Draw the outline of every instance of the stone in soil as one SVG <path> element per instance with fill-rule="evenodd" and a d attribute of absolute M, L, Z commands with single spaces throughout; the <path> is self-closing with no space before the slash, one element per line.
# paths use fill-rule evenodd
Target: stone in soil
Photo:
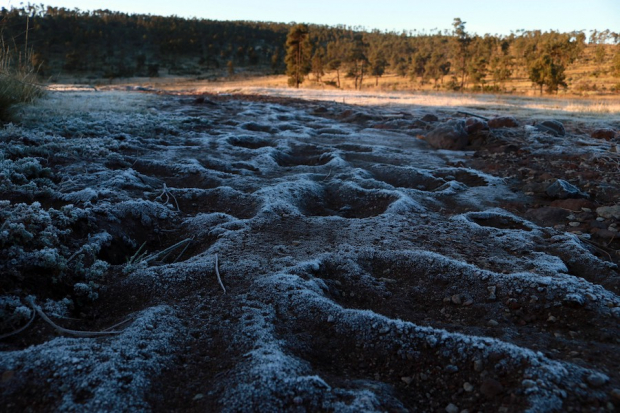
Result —
<path fill-rule="evenodd" d="M 609 377 L 603 373 L 595 372 L 586 377 L 586 380 L 591 387 L 596 387 L 594 388 L 600 387 L 607 383 L 609 381 Z"/>
<path fill-rule="evenodd" d="M 492 398 L 500 394 L 503 390 L 503 385 L 498 381 L 494 379 L 488 378 L 483 380 L 480 390 L 481 393 L 488 398 Z"/>
<path fill-rule="evenodd" d="M 501 116 L 489 120 L 487 125 L 491 128 L 512 128 L 520 126 L 520 124 L 515 117 L 509 116 Z"/>
<path fill-rule="evenodd" d="M 547 133 L 553 136 L 565 136 L 566 134 L 565 128 L 561 122 L 553 120 L 545 120 L 535 127 L 543 132 Z"/>
<path fill-rule="evenodd" d="M 463 125 L 463 121 L 449 121 L 438 126 L 425 136 L 425 140 L 433 147 L 437 149 L 462 150 L 468 144 L 468 135 Z"/>
<path fill-rule="evenodd" d="M 615 205 L 611 206 L 608 206 L 600 207 L 596 209 L 596 213 L 601 217 L 609 219 L 611 218 L 620 219 L 620 205 Z"/>
<path fill-rule="evenodd" d="M 546 188 L 545 193 L 550 197 L 556 199 L 579 198 L 587 198 L 590 196 L 580 190 L 575 186 L 564 180 L 559 179 Z"/>
<path fill-rule="evenodd" d="M 616 135 L 616 133 L 613 129 L 607 128 L 599 128 L 601 129 L 596 129 L 591 133 L 591 137 L 595 139 L 600 139 L 609 140 L 607 141 L 614 139 Z"/>

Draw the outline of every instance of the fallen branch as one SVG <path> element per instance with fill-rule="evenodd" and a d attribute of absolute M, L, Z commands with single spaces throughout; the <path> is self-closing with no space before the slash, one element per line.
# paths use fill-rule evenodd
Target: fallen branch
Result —
<path fill-rule="evenodd" d="M 479 118 L 486 121 L 489 121 L 490 119 L 486 117 L 463 111 L 457 111 L 458 114 L 461 114 L 474 117 Z"/>
<path fill-rule="evenodd" d="M 37 314 L 48 324 L 59 332 L 77 337 L 84 338 L 90 338 L 111 335 L 116 335 L 121 333 L 121 331 L 103 331 L 99 332 L 91 331 L 80 331 L 67 329 L 59 326 L 52 321 L 32 299 L 27 299 L 26 301 Z"/>
<path fill-rule="evenodd" d="M 0 335 L 0 340 L 16 335 L 26 330 L 32 323 L 36 317 L 36 312 L 33 311 L 32 316 L 28 322 L 27 323 L 27 324 L 16 330 L 12 332 L 2 335 Z"/>
<path fill-rule="evenodd" d="M 220 285 L 223 290 L 224 294 L 226 294 L 226 289 L 223 284 L 220 275 L 218 265 L 218 255 L 216 252 L 215 257 L 215 270 L 218 281 Z"/>

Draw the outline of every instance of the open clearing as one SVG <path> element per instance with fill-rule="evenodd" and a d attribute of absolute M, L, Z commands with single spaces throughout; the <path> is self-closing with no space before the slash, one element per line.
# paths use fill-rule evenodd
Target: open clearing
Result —
<path fill-rule="evenodd" d="M 95 92 L 53 92 L 39 105 L 27 110 L 22 124 L 0 129 L 2 202 L 2 305 L 16 325 L 3 324 L 2 335 L 25 325 L 33 313 L 26 302 L 29 295 L 55 323 L 74 330 L 101 331 L 124 320 L 117 333 L 90 339 L 59 334 L 38 316 L 27 330 L 0 341 L 0 403 L 5 411 L 239 411 L 434 412 L 609 411 L 620 407 L 620 310 L 617 227 L 620 217 L 596 208 L 617 206 L 620 161 L 613 142 L 589 137 L 594 128 L 620 129 L 620 123 L 600 111 L 576 113 L 473 102 L 429 105 L 430 97 L 331 95 L 316 91 L 286 97 L 273 90 L 245 90 L 253 94 L 206 94 L 198 96 L 111 91 Z M 474 131 L 465 151 L 435 150 L 420 138 L 449 119 L 465 119 L 459 110 L 485 115 L 512 114 L 521 126 Z M 560 177 L 580 187 L 590 199 L 554 199 L 546 194 L 547 186 Z M 562 121 L 566 136 L 550 134 L 532 124 L 545 119 Z"/>

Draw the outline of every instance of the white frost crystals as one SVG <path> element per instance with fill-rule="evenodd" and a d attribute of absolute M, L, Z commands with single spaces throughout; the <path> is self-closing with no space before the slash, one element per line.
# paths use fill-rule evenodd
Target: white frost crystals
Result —
<path fill-rule="evenodd" d="M 617 267 L 594 256 L 578 238 L 533 224 L 497 206 L 524 201 L 504 180 L 467 167 L 468 153 L 440 153 L 408 133 L 406 126 L 421 117 L 421 108 L 404 108 L 397 115 L 402 129 L 381 130 L 394 111 L 326 102 L 271 102 L 260 96 L 211 96 L 208 104 L 196 97 L 95 93 L 50 96 L 57 103 L 65 96 L 72 111 L 44 108 L 40 116 L 29 116 L 24 124 L 0 130 L 6 199 L 0 202 L 1 333 L 20 332 L 0 341 L 0 404 L 21 408 L 45 406 L 55 410 L 338 411 L 501 411 L 554 411 L 611 404 L 620 377 L 608 367 L 615 364 L 620 302 L 616 289 Z M 122 320 L 128 323 L 111 328 L 112 335 L 68 338 L 77 331 L 101 332 Z M 441 122 L 454 115 L 437 110 Z M 26 304 L 33 295 L 36 307 Z"/>

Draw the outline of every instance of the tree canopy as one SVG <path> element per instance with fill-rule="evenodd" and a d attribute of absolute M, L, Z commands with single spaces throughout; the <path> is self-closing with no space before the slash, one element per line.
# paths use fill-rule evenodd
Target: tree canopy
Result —
<path fill-rule="evenodd" d="M 120 13 L 107 10 L 85 11 L 30 5 L 22 8 L 0 9 L 0 26 L 4 38 L 16 48 L 23 49 L 26 42 L 34 51 L 32 58 L 44 77 L 69 74 L 99 77 L 156 76 L 161 73 L 188 75 L 198 75 L 210 71 L 242 73 L 247 70 L 266 74 L 287 72 L 292 86 L 298 87 L 312 70 L 315 79 L 341 87 L 341 75 L 348 77 L 357 89 L 363 87 L 365 77 L 372 76 L 377 84 L 386 73 L 410 79 L 413 84 L 427 84 L 433 81 L 434 87 L 455 90 L 501 91 L 512 77 L 529 78 L 535 88 L 553 93 L 567 85 L 566 70 L 575 60 L 581 58 L 588 43 L 597 48 L 594 60 L 599 70 L 619 75 L 620 35 L 609 30 L 593 32 L 589 37 L 583 32 L 562 33 L 520 30 L 507 36 L 469 33 L 462 19 L 454 18 L 452 31 L 416 31 L 390 32 L 351 27 L 242 21 L 221 21 Z M 332 72 L 329 78 L 323 74 L 327 71 Z"/>

